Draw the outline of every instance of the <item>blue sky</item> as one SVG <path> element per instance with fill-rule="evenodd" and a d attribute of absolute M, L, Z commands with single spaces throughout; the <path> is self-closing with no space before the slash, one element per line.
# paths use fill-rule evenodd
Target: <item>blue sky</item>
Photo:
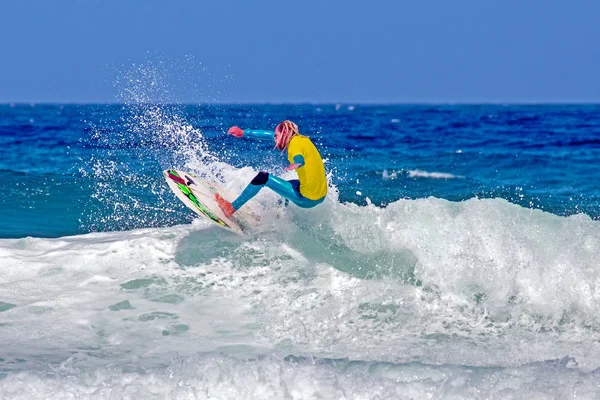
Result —
<path fill-rule="evenodd" d="M 412 0 L 307 0 L 294 2 L 282 0 L 163 0 L 2 0 L 0 11 L 0 102 L 113 102 L 122 100 L 132 84 L 141 92 L 161 91 L 157 96 L 173 102 L 250 102 L 254 103 L 325 102 L 381 103 L 542 102 L 600 102 L 600 1 L 510 0 Z M 160 78 L 159 89 L 149 87 L 153 80 L 143 73 L 152 68 Z"/>

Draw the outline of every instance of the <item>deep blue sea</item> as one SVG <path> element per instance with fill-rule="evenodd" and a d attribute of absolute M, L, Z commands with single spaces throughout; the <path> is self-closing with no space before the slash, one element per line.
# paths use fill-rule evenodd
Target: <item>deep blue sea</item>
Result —
<path fill-rule="evenodd" d="M 225 134 L 229 126 L 235 124 L 245 127 L 271 129 L 283 118 L 293 119 L 315 141 L 326 160 L 332 183 L 339 192 L 339 201 L 364 206 L 368 201 L 382 208 L 401 199 L 423 199 L 431 197 L 458 202 L 475 198 L 500 198 L 527 209 L 538 209 L 562 216 L 584 213 L 594 219 L 600 217 L 600 191 L 595 163 L 600 159 L 600 105 L 506 106 L 494 105 L 450 106 L 398 105 L 392 106 L 312 105 L 211 106 L 95 105 L 0 105 L 0 147 L 1 209 L 0 238 L 57 237 L 91 232 L 177 225 L 188 222 L 192 216 L 184 212 L 165 212 L 158 204 L 177 205 L 163 189 L 161 170 L 210 156 L 235 168 L 249 167 L 282 174 L 287 159 L 269 146 L 247 140 L 237 140 Z"/>
<path fill-rule="evenodd" d="M 0 398 L 93 398 L 98 399 L 295 398 L 452 398 L 600 398 L 600 141 L 600 105 L 177 105 L 128 102 L 124 104 L 75 105 L 0 104 Z M 292 179 L 285 156 L 268 144 L 226 135 L 229 126 L 271 130 L 282 119 L 293 119 L 322 152 L 331 185 L 327 201 L 310 211 L 284 205 L 265 188 L 250 205 L 263 221 L 246 237 L 231 234 L 198 218 L 174 197 L 163 180 L 162 170 L 175 167 L 215 180 L 237 194 L 260 169 Z"/>

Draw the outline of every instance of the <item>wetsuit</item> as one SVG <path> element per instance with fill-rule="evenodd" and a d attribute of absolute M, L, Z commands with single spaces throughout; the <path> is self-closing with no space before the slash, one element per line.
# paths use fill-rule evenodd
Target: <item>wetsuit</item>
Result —
<path fill-rule="evenodd" d="M 288 161 L 292 164 L 301 164 L 296 170 L 299 179 L 287 181 L 263 171 L 259 172 L 250 183 L 232 204 L 233 208 L 237 210 L 253 197 L 265 186 L 302 208 L 311 208 L 323 202 L 327 193 L 327 184 L 323 162 L 317 149 L 307 136 L 295 135 L 290 140 L 287 147 L 288 153 Z M 274 132 L 269 131 L 245 129 L 244 136 L 257 139 L 274 141 Z"/>

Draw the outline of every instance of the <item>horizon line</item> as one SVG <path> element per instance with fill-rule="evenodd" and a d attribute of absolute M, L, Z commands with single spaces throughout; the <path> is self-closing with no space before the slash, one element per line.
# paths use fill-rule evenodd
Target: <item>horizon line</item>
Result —
<path fill-rule="evenodd" d="M 58 106 L 65 105 L 109 105 L 124 106 L 147 105 L 184 106 L 287 106 L 302 105 L 325 106 L 453 106 L 457 105 L 468 106 L 493 105 L 498 106 L 514 106 L 557 105 L 600 105 L 600 100 L 595 102 L 571 101 L 549 101 L 497 102 L 493 101 L 471 102 L 464 102 L 460 101 L 452 102 L 352 102 L 345 101 L 335 102 L 111 102 L 91 102 L 84 101 L 80 102 L 70 101 L 65 102 L 41 101 L 37 102 L 33 101 L 0 101 L 0 105 L 18 106 L 27 105 L 31 106 L 42 105 L 54 105 Z"/>

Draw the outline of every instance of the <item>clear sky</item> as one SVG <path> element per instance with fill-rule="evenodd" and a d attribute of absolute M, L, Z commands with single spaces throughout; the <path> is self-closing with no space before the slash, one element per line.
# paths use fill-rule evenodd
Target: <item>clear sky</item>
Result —
<path fill-rule="evenodd" d="M 171 90 L 170 100 L 178 102 L 250 102 L 254 103 L 309 102 L 447 103 L 464 102 L 600 102 L 600 0 L 301 0 L 0 0 L 0 102 L 118 102 L 129 78 L 141 72 L 140 65 L 156 67 Z M 151 80 L 142 80 L 141 85 L 149 85 Z"/>

